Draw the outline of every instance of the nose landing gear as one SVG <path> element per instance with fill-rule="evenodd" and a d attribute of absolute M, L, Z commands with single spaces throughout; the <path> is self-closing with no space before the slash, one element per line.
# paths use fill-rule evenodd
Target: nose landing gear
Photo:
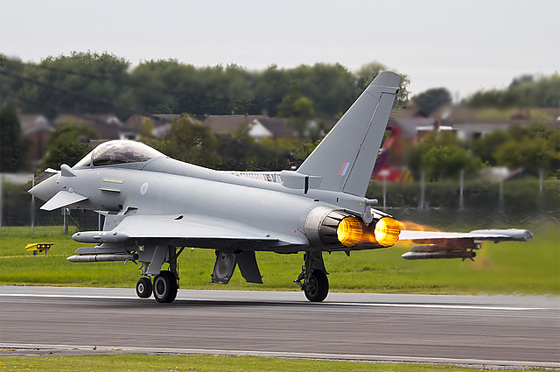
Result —
<path fill-rule="evenodd" d="M 300 286 L 308 300 L 312 302 L 322 302 L 327 297 L 329 289 L 329 284 L 326 271 L 322 257 L 322 252 L 307 251 L 304 256 L 305 262 L 302 268 L 302 272 L 294 282 Z"/>

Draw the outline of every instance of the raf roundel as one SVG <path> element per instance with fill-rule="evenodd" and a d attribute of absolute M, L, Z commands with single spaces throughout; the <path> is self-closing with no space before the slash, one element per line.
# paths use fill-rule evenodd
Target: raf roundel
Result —
<path fill-rule="evenodd" d="M 146 182 L 147 183 L 143 183 L 140 189 L 140 191 L 141 195 L 145 195 L 148 189 L 148 183 Z"/>

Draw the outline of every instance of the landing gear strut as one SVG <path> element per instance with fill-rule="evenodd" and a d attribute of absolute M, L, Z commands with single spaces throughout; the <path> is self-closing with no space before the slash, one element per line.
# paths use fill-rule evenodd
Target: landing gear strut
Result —
<path fill-rule="evenodd" d="M 307 299 L 312 302 L 322 302 L 327 297 L 329 289 L 327 274 L 322 257 L 322 252 L 307 251 L 304 256 L 305 262 L 301 273 L 294 282 L 299 285 L 304 292 Z"/>

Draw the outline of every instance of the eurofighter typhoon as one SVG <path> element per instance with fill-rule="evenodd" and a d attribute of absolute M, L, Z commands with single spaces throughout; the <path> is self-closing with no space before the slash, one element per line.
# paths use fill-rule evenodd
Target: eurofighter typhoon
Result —
<path fill-rule="evenodd" d="M 460 233 L 400 230 L 400 223 L 390 215 L 371 207 L 378 202 L 365 197 L 374 166 L 401 79 L 400 75 L 392 72 L 381 72 L 365 90 L 314 151 L 297 170 L 262 174 L 273 182 L 245 177 L 240 173 L 221 172 L 174 160 L 142 143 L 130 141 L 109 141 L 97 147 L 74 166 L 63 165 L 56 174 L 31 189 L 30 193 L 47 202 L 41 208 L 48 211 L 60 208 L 84 209 L 97 211 L 105 216 L 103 231 L 78 232 L 71 237 L 77 242 L 98 244 L 92 248 L 79 248 L 67 261 L 75 262 L 132 261 L 141 263 L 141 276 L 136 285 L 137 295 L 142 298 L 153 296 L 160 303 L 170 303 L 176 298 L 178 287 L 177 259 L 185 247 L 215 249 L 216 255 L 211 282 L 228 283 L 237 265 L 246 282 L 263 283 L 255 255 L 255 251 L 270 251 L 286 255 L 305 251 L 302 271 L 296 281 L 310 301 L 319 302 L 326 298 L 329 288 L 326 269 L 322 258 L 322 252 L 345 251 L 386 248 L 401 240 L 411 240 L 419 245 L 402 256 L 407 259 L 473 258 L 482 240 L 501 241 L 505 240 L 528 241 L 533 236 L 529 230 L 482 230 Z"/>

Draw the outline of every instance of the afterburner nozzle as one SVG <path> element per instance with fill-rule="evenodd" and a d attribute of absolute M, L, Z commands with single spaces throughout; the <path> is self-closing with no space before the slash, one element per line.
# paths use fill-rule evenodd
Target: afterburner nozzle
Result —
<path fill-rule="evenodd" d="M 340 243 L 347 247 L 351 247 L 357 245 L 361 241 L 363 232 L 362 224 L 357 218 L 353 217 L 345 217 L 339 224 L 337 228 L 337 237 Z"/>
<path fill-rule="evenodd" d="M 398 241 L 400 232 L 399 222 L 394 219 L 390 217 L 384 217 L 376 222 L 374 231 L 374 235 L 377 242 L 381 245 L 387 247 L 394 245 Z"/>

